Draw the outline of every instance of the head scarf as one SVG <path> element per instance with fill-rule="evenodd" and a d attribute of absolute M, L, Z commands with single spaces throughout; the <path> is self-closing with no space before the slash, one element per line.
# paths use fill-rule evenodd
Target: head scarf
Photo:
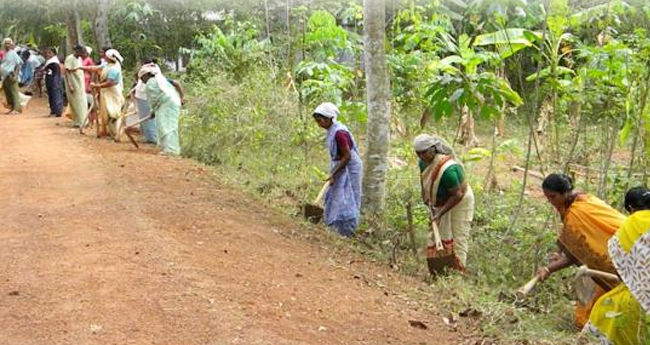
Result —
<path fill-rule="evenodd" d="M 86 46 L 85 48 L 88 55 L 92 55 L 91 54 L 93 50 L 90 46 Z"/>
<path fill-rule="evenodd" d="M 119 52 L 117 50 L 113 49 L 109 49 L 109 50 L 105 52 L 106 57 L 111 60 L 116 61 L 117 61 L 121 64 L 123 62 L 123 58 Z"/>
<path fill-rule="evenodd" d="M 143 76 L 147 74 L 151 74 L 155 76 L 162 73 L 160 69 L 156 64 L 152 63 L 149 64 L 146 64 L 141 67 L 138 73 L 138 78 L 142 78 Z"/>
<path fill-rule="evenodd" d="M 336 118 L 340 113 L 338 107 L 332 103 L 328 102 L 324 102 L 326 103 L 322 103 L 318 106 L 316 108 L 313 113 L 316 114 L 332 119 Z"/>
<path fill-rule="evenodd" d="M 163 74 L 159 66 L 154 63 L 150 63 L 142 66 L 138 72 L 138 79 L 147 74 L 152 74 L 158 85 L 161 90 L 169 97 L 175 101 L 180 105 L 180 99 L 178 96 L 178 94 L 174 88 Z"/>
<path fill-rule="evenodd" d="M 451 155 L 455 157 L 455 154 L 453 150 L 447 143 L 445 140 L 439 137 L 426 134 L 420 134 L 414 138 L 413 145 L 416 152 L 420 152 L 425 151 L 433 147 L 437 153 L 447 155 Z"/>
<path fill-rule="evenodd" d="M 13 45 L 14 44 L 12 39 L 10 38 L 5 38 L 3 41 L 3 45 L 9 44 Z"/>

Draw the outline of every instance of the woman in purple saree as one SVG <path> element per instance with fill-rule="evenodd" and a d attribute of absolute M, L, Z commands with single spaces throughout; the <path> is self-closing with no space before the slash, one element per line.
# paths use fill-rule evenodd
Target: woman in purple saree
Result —
<path fill-rule="evenodd" d="M 335 120 L 339 114 L 339 110 L 333 103 L 322 103 L 313 111 L 313 117 L 320 127 L 327 130 L 327 137 L 326 142 L 329 150 L 330 164 L 329 188 L 325 197 L 325 223 L 342 236 L 349 237 L 353 236 L 359 224 L 361 201 L 361 186 L 363 166 L 356 142 L 353 136 L 346 126 Z"/>

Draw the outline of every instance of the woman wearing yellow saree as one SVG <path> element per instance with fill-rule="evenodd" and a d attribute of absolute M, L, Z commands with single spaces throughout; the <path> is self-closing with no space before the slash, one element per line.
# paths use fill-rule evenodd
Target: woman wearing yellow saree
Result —
<path fill-rule="evenodd" d="M 114 122 L 110 119 L 118 119 L 121 115 L 121 110 L 125 100 L 123 93 L 123 85 L 121 64 L 123 59 L 119 52 L 114 49 L 110 49 L 105 52 L 106 65 L 102 66 L 83 66 L 79 68 L 85 71 L 93 71 L 100 74 L 99 83 L 91 83 L 90 86 L 95 89 L 100 89 L 99 116 L 100 128 L 98 132 L 98 136 L 103 136 L 107 135 L 109 122 Z"/>
<path fill-rule="evenodd" d="M 650 194 L 650 190 L 644 187 L 638 187 L 627 191 L 625 198 L 625 208 L 630 214 L 616 234 L 610 239 L 608 249 L 614 265 L 623 282 L 615 288 L 601 297 L 596 303 L 591 313 L 589 322 L 585 329 L 597 335 L 602 344 L 613 345 L 637 345 L 650 344 Z"/>
<path fill-rule="evenodd" d="M 556 209 L 560 215 L 564 226 L 558 235 L 559 252 L 553 254 L 548 266 L 540 268 L 537 272 L 540 281 L 547 279 L 552 273 L 573 265 L 585 265 L 592 269 L 612 273 L 616 273 L 607 251 L 607 243 L 623 222 L 624 216 L 601 200 L 590 194 L 574 191 L 572 179 L 568 176 L 560 174 L 551 174 L 545 178 L 542 185 L 543 191 L 548 200 Z M 597 287 L 591 293 L 588 303 L 579 302 L 576 306 L 575 323 L 580 329 L 587 323 L 592 306 L 602 294 L 616 286 L 617 282 L 596 278 L 592 278 Z"/>

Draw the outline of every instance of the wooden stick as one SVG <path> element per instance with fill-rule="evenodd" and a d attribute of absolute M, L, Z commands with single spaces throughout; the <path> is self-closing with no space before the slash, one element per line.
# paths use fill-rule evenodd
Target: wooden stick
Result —
<path fill-rule="evenodd" d="M 533 170 L 528 170 L 528 174 L 540 180 L 544 180 L 545 177 L 544 176 L 541 172 L 531 171 Z M 524 168 L 516 165 L 512 167 L 512 171 L 515 171 L 524 172 L 527 170 Z"/>
<path fill-rule="evenodd" d="M 515 294 L 517 298 L 518 299 L 522 299 L 526 297 L 532 290 L 539 281 L 539 276 L 536 276 L 530 280 L 524 285 L 517 290 Z"/>
<path fill-rule="evenodd" d="M 444 246 L 441 239 L 439 231 L 438 226 L 435 221 L 434 222 L 432 218 L 431 223 L 431 228 L 434 236 L 434 240 L 435 246 L 437 250 L 443 250 Z"/>
<path fill-rule="evenodd" d="M 412 201 L 409 199 L 406 204 L 407 229 L 410 241 L 411 247 L 411 249 L 413 253 L 416 257 L 419 262 L 419 257 L 417 254 L 417 247 L 415 241 L 414 229 L 413 222 Z"/>
<path fill-rule="evenodd" d="M 313 204 L 316 205 L 320 204 L 330 184 L 328 180 L 323 186 L 318 195 L 314 201 Z"/>
<path fill-rule="evenodd" d="M 619 277 L 617 275 L 610 273 L 602 271 L 590 269 L 585 265 L 582 265 L 578 270 L 576 274 L 577 277 L 584 275 L 591 277 L 595 277 L 616 281 L 620 281 Z"/>
<path fill-rule="evenodd" d="M 131 134 L 128 128 L 124 130 L 124 132 L 127 136 L 131 143 L 138 149 L 139 149 L 139 146 Z"/>

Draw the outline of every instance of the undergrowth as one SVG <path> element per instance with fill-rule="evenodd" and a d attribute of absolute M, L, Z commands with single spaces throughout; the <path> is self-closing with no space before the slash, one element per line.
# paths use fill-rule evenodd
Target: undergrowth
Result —
<path fill-rule="evenodd" d="M 477 199 L 468 260 L 469 274 L 463 277 L 454 275 L 431 282 L 422 259 L 427 241 L 427 212 L 420 200 L 419 180 L 415 157 L 411 149 L 409 134 L 393 138 L 385 217 L 380 227 L 371 229 L 365 222 L 358 231 L 365 234 L 350 242 L 352 248 L 377 260 L 385 262 L 405 274 L 422 277 L 430 283 L 424 291 L 416 292 L 418 299 L 449 315 L 472 314 L 468 318 L 480 331 L 479 337 L 491 338 L 501 343 L 556 344 L 569 344 L 575 341 L 577 331 L 572 325 L 572 312 L 571 272 L 560 273 L 553 276 L 548 283 L 540 284 L 528 300 L 523 302 L 514 300 L 514 291 L 531 278 L 536 267 L 545 263 L 547 254 L 555 249 L 557 217 L 548 204 L 537 196 L 526 195 L 522 206 L 518 224 L 510 229 L 512 210 L 517 207 L 521 186 L 520 177 L 508 173 L 508 163 L 524 160 L 521 153 L 506 154 L 497 161 L 497 170 L 500 174 L 500 189 L 484 190 L 487 160 L 466 163 L 467 174 Z M 219 171 L 242 188 L 259 195 L 272 206 L 300 218 L 300 207 L 316 195 L 327 175 L 328 158 L 324 145 L 324 131 L 314 124 L 307 106 L 301 109 L 295 91 L 284 86 L 283 80 L 274 80 L 265 69 L 253 69 L 247 77 L 236 81 L 222 73 L 207 73 L 199 80 L 185 80 L 191 100 L 181 122 L 181 134 L 184 155 L 219 167 Z M 364 136 L 364 122 L 343 116 L 343 120 L 358 138 Z M 413 254 L 408 229 L 406 208 L 410 203 L 413 213 L 413 230 L 417 255 Z M 453 139 L 453 124 L 436 123 L 436 131 Z"/>

